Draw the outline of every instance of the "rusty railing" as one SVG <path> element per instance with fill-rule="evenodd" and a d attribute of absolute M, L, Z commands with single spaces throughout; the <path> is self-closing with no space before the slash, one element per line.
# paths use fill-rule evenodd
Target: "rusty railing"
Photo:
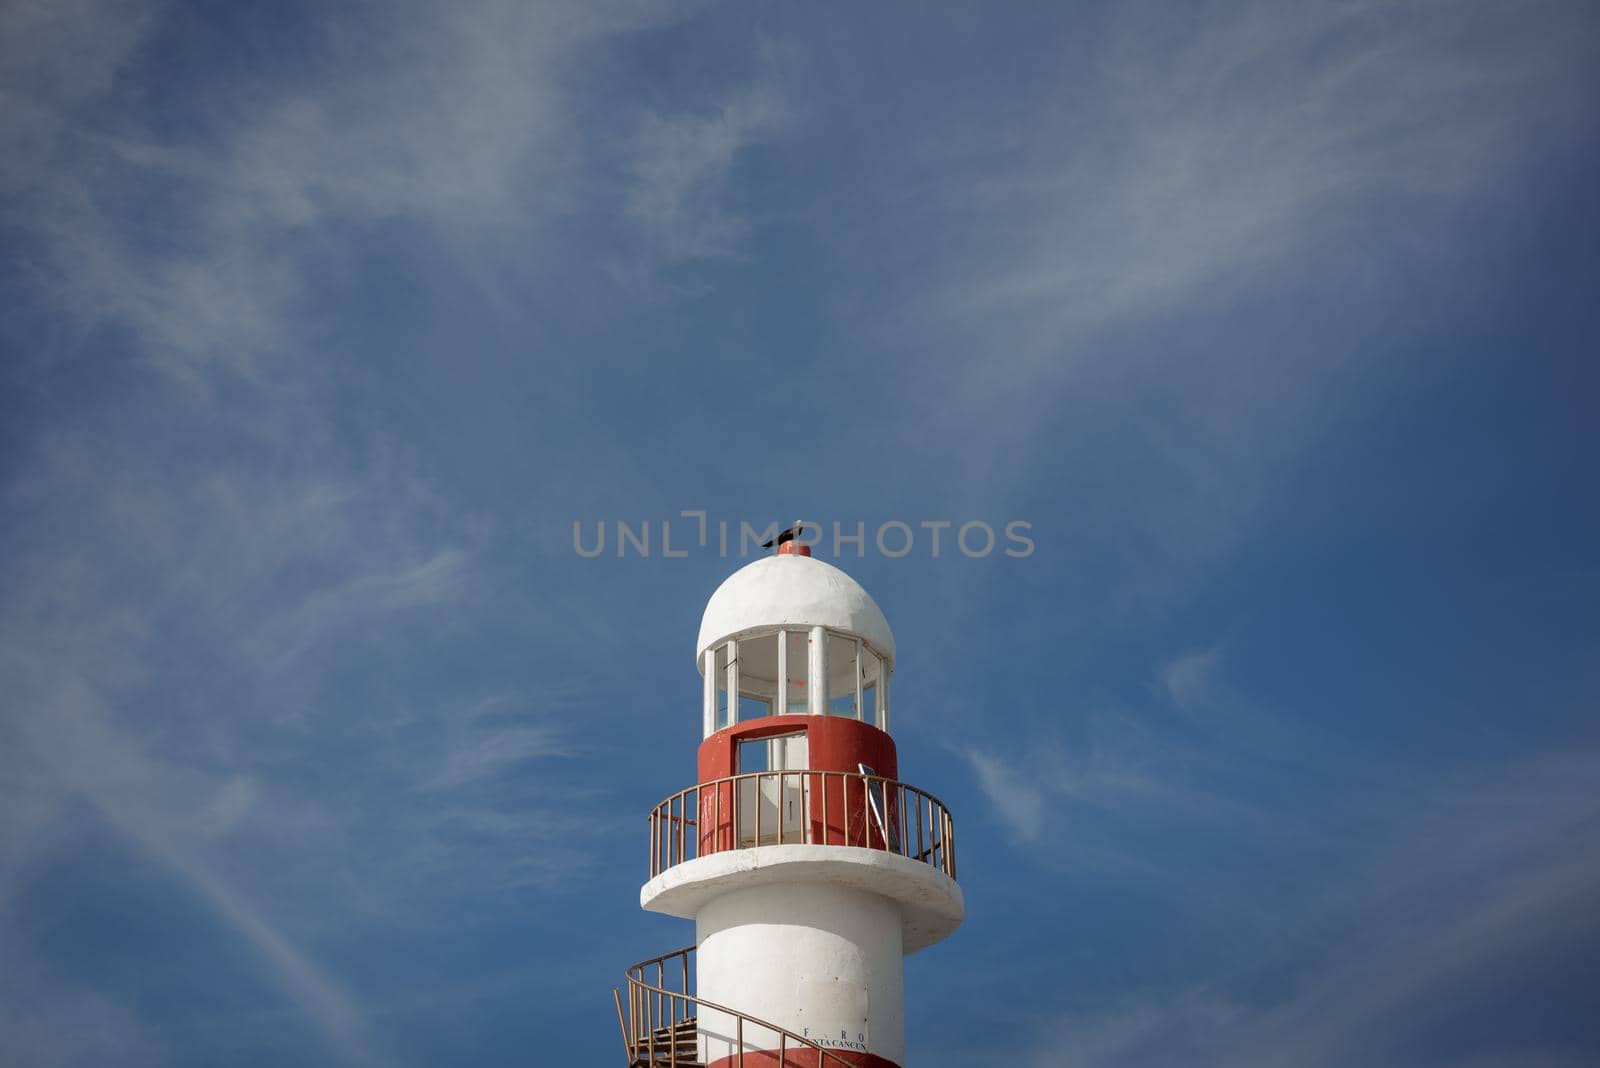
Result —
<path fill-rule="evenodd" d="M 696 996 L 691 990 L 689 958 L 696 948 L 691 946 L 631 966 L 626 973 L 626 1007 L 619 991 L 612 991 L 630 1065 L 673 1067 L 698 1063 L 694 1055 L 686 1053 L 680 1045 L 695 1028 L 698 1017 L 694 1005 L 728 1016 L 733 1021 L 732 1056 L 734 1068 L 745 1068 L 746 1026 L 756 1031 L 755 1041 L 761 1028 L 775 1036 L 776 1048 L 751 1048 L 752 1059 L 766 1068 L 832 1068 L 851 1068 L 851 1063 L 811 1040 L 782 1027 Z M 790 1052 L 816 1051 L 791 1065 Z M 777 1052 L 776 1067 L 770 1059 L 771 1052 Z"/>
<path fill-rule="evenodd" d="M 770 845 L 799 844 L 850 846 L 883 850 L 931 865 L 953 879 L 956 875 L 953 820 L 943 803 L 925 791 L 879 775 L 837 771 L 803 770 L 755 772 L 710 781 L 675 793 L 659 803 L 649 815 L 651 879 L 682 862 L 726 850 Z"/>

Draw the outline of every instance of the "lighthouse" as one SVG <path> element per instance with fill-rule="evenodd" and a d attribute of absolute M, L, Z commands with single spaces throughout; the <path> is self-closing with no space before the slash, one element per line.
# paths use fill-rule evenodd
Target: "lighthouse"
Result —
<path fill-rule="evenodd" d="M 631 1066 L 902 1068 L 906 1065 L 903 958 L 951 935 L 964 918 L 963 896 L 956 880 L 956 843 L 952 815 L 936 796 L 901 779 L 896 745 L 890 731 L 896 646 L 888 620 L 860 584 L 792 537 L 779 541 L 776 552 L 744 566 L 719 585 L 706 605 L 695 645 L 701 679 L 701 735 L 693 783 L 663 800 L 649 813 L 649 877 L 639 892 L 643 909 L 694 921 L 695 943 L 629 967 L 615 1004 Z"/>

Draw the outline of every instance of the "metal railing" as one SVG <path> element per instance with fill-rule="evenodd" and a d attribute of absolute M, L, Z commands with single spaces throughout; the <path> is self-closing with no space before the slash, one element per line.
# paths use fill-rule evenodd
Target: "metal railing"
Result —
<path fill-rule="evenodd" d="M 777 1068 L 852 1068 L 852 1063 L 797 1033 L 714 1002 L 700 999 L 690 991 L 690 956 L 696 948 L 691 946 L 631 966 L 626 973 L 627 996 L 626 1007 L 619 991 L 613 991 L 619 1022 L 631 1066 L 685 1066 L 700 1063 L 680 1048 L 699 1017 L 690 1007 L 697 1006 L 729 1017 L 733 1021 L 732 1050 L 722 1060 L 731 1057 L 734 1068 L 745 1068 L 746 1027 L 756 1032 L 757 1040 L 776 1041 Z M 765 1066 L 772 1066 L 771 1048 L 751 1048 L 752 1059 Z M 789 1061 L 790 1052 L 809 1051 L 803 1061 Z M 762 1028 L 776 1038 L 759 1039 Z M 676 990 L 669 986 L 675 979 L 681 988 Z"/>
<path fill-rule="evenodd" d="M 726 850 L 783 844 L 839 845 L 878 849 L 927 863 L 953 879 L 956 875 L 953 820 L 943 803 L 928 792 L 882 776 L 851 772 L 804 770 L 755 772 L 710 781 L 672 794 L 649 814 L 651 878 L 684 861 Z"/>

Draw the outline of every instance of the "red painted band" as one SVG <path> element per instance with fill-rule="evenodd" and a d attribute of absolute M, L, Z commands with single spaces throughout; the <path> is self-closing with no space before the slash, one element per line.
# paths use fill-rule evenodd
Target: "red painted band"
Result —
<path fill-rule="evenodd" d="M 823 1059 L 815 1049 L 790 1049 L 785 1052 L 781 1064 L 776 1050 L 758 1051 L 746 1050 L 743 1056 L 743 1065 L 747 1068 L 839 1068 L 838 1062 L 830 1059 Z M 828 1053 L 854 1068 L 902 1068 L 898 1064 L 873 1054 L 843 1050 L 829 1050 Z M 708 1068 L 737 1068 L 737 1060 L 734 1056 L 712 1061 Z"/>
<path fill-rule="evenodd" d="M 763 717 L 720 730 L 703 741 L 698 752 L 699 782 L 703 784 L 738 774 L 737 757 L 739 742 L 798 731 L 806 732 L 810 768 L 791 773 L 786 786 L 809 803 L 801 819 L 805 827 L 787 824 L 790 842 L 888 849 L 894 844 L 885 837 L 886 830 L 895 838 L 910 836 L 914 810 L 901 814 L 899 795 L 875 783 L 870 789 L 858 772 L 863 764 L 890 781 L 898 779 L 897 754 L 892 737 L 865 721 L 829 716 L 787 715 Z M 699 855 L 757 844 L 778 844 L 779 832 L 774 813 L 767 815 L 766 835 L 754 834 L 759 828 L 749 823 L 737 828 L 735 820 L 752 821 L 754 809 L 738 817 L 740 808 L 749 804 L 731 781 L 714 788 L 702 785 L 696 822 Z M 846 776 L 819 777 L 821 771 L 845 772 Z"/>
<path fill-rule="evenodd" d="M 738 742 L 802 730 L 807 734 L 809 770 L 859 772 L 859 764 L 866 764 L 878 774 L 891 779 L 899 777 L 896 745 L 891 736 L 870 723 L 846 717 L 785 714 L 747 720 L 719 730 L 701 741 L 697 756 L 699 782 L 703 783 L 737 774 L 736 759 Z"/>

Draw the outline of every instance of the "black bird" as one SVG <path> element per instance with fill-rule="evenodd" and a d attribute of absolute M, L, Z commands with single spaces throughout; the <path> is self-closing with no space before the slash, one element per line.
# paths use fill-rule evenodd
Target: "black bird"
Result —
<path fill-rule="evenodd" d="M 803 525 L 797 522 L 794 526 L 781 532 L 775 540 L 770 540 L 762 544 L 762 548 L 772 548 L 775 544 L 780 545 L 789 541 L 795 540 L 803 530 Z"/>

